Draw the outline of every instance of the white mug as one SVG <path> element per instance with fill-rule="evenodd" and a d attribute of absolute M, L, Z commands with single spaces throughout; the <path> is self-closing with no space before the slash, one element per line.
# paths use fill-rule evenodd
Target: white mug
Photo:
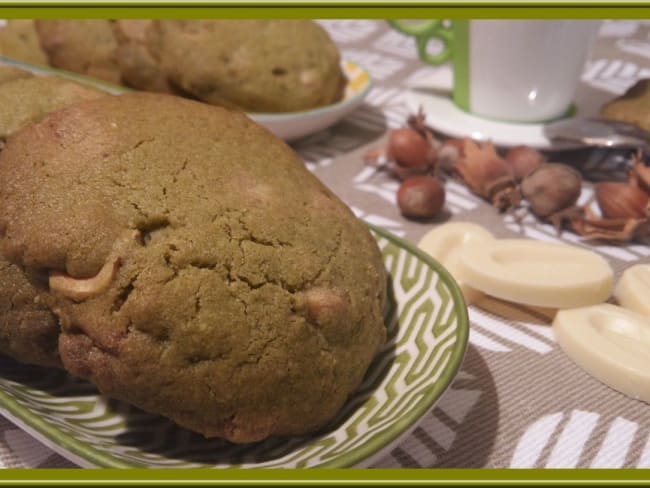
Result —
<path fill-rule="evenodd" d="M 475 115 L 504 121 L 537 123 L 562 117 L 569 112 L 590 48 L 599 28 L 600 21 L 588 20 L 454 20 L 450 26 L 437 19 L 416 24 L 393 20 L 389 24 L 401 32 L 415 37 L 419 56 L 425 62 L 436 65 L 452 59 L 454 74 L 453 101 L 462 109 Z M 428 54 L 426 47 L 431 38 L 443 41 L 443 50 L 435 55 Z"/>

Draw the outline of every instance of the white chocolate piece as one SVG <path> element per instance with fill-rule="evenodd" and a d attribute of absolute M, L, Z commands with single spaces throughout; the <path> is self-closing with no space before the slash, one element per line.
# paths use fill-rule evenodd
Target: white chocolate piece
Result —
<path fill-rule="evenodd" d="M 619 306 L 608 304 L 601 304 L 592 306 L 568 310 L 559 310 L 553 323 L 553 331 L 558 342 L 568 357 L 588 373 L 608 386 L 631 397 L 650 403 L 650 318 Z"/>
<path fill-rule="evenodd" d="M 74 301 L 79 302 L 100 294 L 108 289 L 121 262 L 120 258 L 113 258 L 105 263 L 98 273 L 93 277 L 85 279 L 74 278 L 64 273 L 57 271 L 52 271 L 49 276 L 49 287 L 54 291 L 56 291 Z"/>
<path fill-rule="evenodd" d="M 574 308 L 605 302 L 609 297 L 613 287 L 613 272 L 608 262 L 595 252 L 569 245 L 524 239 L 496 239 L 491 241 L 469 242 L 462 247 L 459 254 L 458 265 L 463 280 L 470 286 L 492 296 L 509 301 L 528 305 L 551 308 Z"/>
<path fill-rule="evenodd" d="M 625 270 L 618 282 L 614 291 L 614 295 L 619 304 L 624 307 L 646 316 L 650 318 L 650 265 L 644 264 L 637 264 Z"/>
<path fill-rule="evenodd" d="M 468 305 L 476 302 L 483 297 L 483 293 L 466 284 L 458 268 L 458 258 L 461 247 L 468 242 L 478 242 L 495 239 L 493 234 L 478 224 L 467 222 L 450 222 L 437 227 L 429 231 L 419 242 L 418 247 L 430 255 L 444 266 L 457 282 L 464 296 L 465 301 Z"/>
<path fill-rule="evenodd" d="M 449 222 L 434 228 L 422 237 L 418 245 L 423 250 L 440 262 L 444 263 L 455 248 L 465 243 L 489 240 L 494 240 L 494 235 L 482 226 L 471 222 Z"/>

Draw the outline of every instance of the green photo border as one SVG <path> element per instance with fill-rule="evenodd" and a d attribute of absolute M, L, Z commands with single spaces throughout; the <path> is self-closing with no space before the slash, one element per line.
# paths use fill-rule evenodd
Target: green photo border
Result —
<path fill-rule="evenodd" d="M 551 0 L 524 2 L 520 1 L 458 0 L 435 1 L 397 0 L 263 1 L 130 1 L 126 0 L 100 1 L 0 1 L 0 18 L 210 18 L 368 18 L 372 19 L 479 18 L 606 18 L 611 19 L 650 18 L 650 1 L 622 1 L 615 3 L 606 0 L 574 1 Z M 0 469 L 0 486 L 243 486 L 518 486 L 522 485 L 541 486 L 555 485 L 576 486 L 650 486 L 650 469 L 598 470 L 587 469 L 557 470 L 526 469 L 520 470 L 496 469 L 409 469 L 388 469 L 233 470 L 115 469 Z"/>
<path fill-rule="evenodd" d="M 117 469 L 25 469 L 3 470 L 0 474 L 0 486 L 104 486 L 279 486 L 283 487 L 304 486 L 495 486 L 501 487 L 529 485 L 536 486 L 649 486 L 650 470 L 632 470 L 598 469 L 593 470 L 567 469 L 544 470 L 524 469 L 519 470 L 493 469 L 351 469 L 315 469 L 303 470 L 281 469 L 217 470 Z"/>
<path fill-rule="evenodd" d="M 100 0 L 96 1 L 82 0 L 75 1 L 41 0 L 0 0 L 0 14 L 5 18 L 181 18 L 219 17 L 224 18 L 368 18 L 377 19 L 400 18 L 532 18 L 602 18 L 617 19 L 650 17 L 650 2 L 643 0 L 622 0 L 614 4 L 611 0 L 538 0 L 529 2 L 518 0 L 493 1 L 489 0 L 407 0 L 403 2 L 392 0 L 296 0 L 292 1 L 256 0 L 191 0 L 184 2 L 177 0 Z"/>

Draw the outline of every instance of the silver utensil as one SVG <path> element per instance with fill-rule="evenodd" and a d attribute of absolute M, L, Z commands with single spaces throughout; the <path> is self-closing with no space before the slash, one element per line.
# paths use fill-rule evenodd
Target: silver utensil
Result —
<path fill-rule="evenodd" d="M 624 147 L 650 149 L 650 133 L 633 124 L 619 121 L 596 118 L 572 118 L 551 123 L 544 126 L 544 133 L 547 138 L 554 143 L 563 144 L 577 144 L 582 146 L 616 148 L 626 148 Z"/>

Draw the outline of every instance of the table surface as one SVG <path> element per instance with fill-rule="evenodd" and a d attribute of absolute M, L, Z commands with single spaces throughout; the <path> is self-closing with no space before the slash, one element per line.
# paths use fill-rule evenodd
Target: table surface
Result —
<path fill-rule="evenodd" d="M 468 307 L 471 327 L 467 354 L 457 378 L 432 410 L 426 413 L 416 430 L 375 465 L 381 467 L 507 468 L 650 467 L 650 406 L 612 390 L 586 374 L 567 358 L 555 341 L 545 313 L 494 300 Z M 394 203 L 397 181 L 364 165 L 361 155 L 382 143 L 388 130 L 404 125 L 409 112 L 404 95 L 415 80 L 446 76 L 448 67 L 426 67 L 417 60 L 413 40 L 391 30 L 385 22 L 376 20 L 320 20 L 340 47 L 343 57 L 365 66 L 375 82 L 363 106 L 335 126 L 292 144 L 310 170 L 351 206 L 358 216 L 416 244 L 427 231 L 443 222 L 415 223 L 401 217 Z M 596 114 L 601 103 L 621 94 L 639 78 L 650 77 L 650 22 L 619 20 L 604 22 L 584 72 L 576 103 Z M 552 228 L 531 218 L 518 225 L 510 216 L 499 213 L 454 181 L 447 182 L 447 211 L 444 221 L 473 221 L 488 227 L 497 237 L 527 237 L 550 241 L 563 240 L 595 250 L 610 262 L 618 278 L 624 269 L 638 262 L 650 262 L 649 242 L 618 245 L 587 243 L 566 232 L 558 237 Z M 0 416 L 0 467 L 74 467 L 70 463 Z M 589 179 L 597 179 L 615 170 L 623 156 L 600 150 L 553 153 L 552 160 L 572 163 Z"/>

